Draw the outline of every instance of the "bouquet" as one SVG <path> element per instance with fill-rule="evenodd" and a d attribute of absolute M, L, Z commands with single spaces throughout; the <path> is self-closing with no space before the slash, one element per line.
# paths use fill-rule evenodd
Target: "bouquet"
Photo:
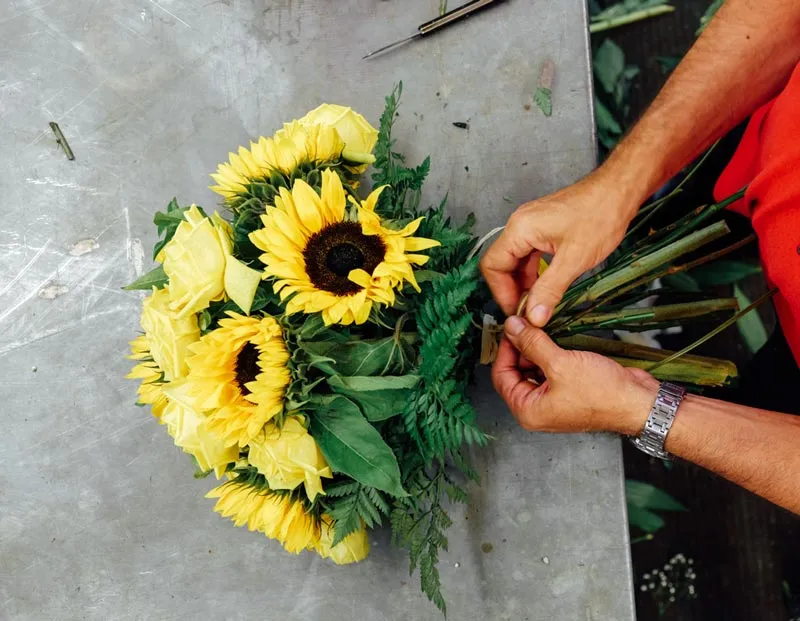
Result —
<path fill-rule="evenodd" d="M 280 542 L 289 553 L 312 551 L 338 564 L 362 561 L 369 552 L 367 531 L 388 519 L 396 542 L 410 549 L 412 571 L 419 566 L 423 591 L 444 610 L 436 564 L 450 520 L 442 505 L 444 497 L 464 502 L 463 475 L 475 479 L 464 448 L 487 443 L 465 392 L 481 345 L 480 312 L 488 296 L 478 277 L 471 218 L 457 227 L 445 216 L 445 201 L 435 208 L 419 208 L 421 187 L 429 169 L 429 159 L 411 169 L 393 148 L 392 127 L 401 91 L 399 86 L 388 98 L 379 131 L 350 108 L 325 104 L 233 154 L 212 176 L 230 217 L 173 202 L 154 218 L 160 237 L 152 255 L 159 266 L 128 287 L 151 291 L 142 303 L 142 334 L 130 344 L 136 365 L 128 377 L 141 380 L 137 395 L 185 452 L 193 456 L 199 477 L 213 474 L 224 481 L 207 495 L 216 499 L 216 512 Z M 367 165 L 374 164 L 372 192 L 358 193 Z"/>
<path fill-rule="evenodd" d="M 437 565 L 439 550 L 447 548 L 446 530 L 450 523 L 444 500 L 466 502 L 465 480 L 478 479 L 467 458 L 469 445 L 484 446 L 489 438 L 479 427 L 466 391 L 477 361 L 489 362 L 499 328 L 483 311 L 490 298 L 479 277 L 476 253 L 482 243 L 473 236 L 473 217 L 456 226 L 445 214 L 445 200 L 438 207 L 420 208 L 421 187 L 430 167 L 429 159 L 411 168 L 394 148 L 393 130 L 402 84 L 388 96 L 378 130 L 352 109 L 327 103 L 231 155 L 215 172 L 213 190 L 222 196 L 226 215 L 172 202 L 153 218 L 160 238 L 152 255 L 158 266 L 127 287 L 149 291 L 142 304 L 141 333 L 131 344 L 139 404 L 148 405 L 179 447 L 194 458 L 197 477 L 214 475 L 223 482 L 207 494 L 221 515 L 280 542 L 289 553 L 312 551 L 338 564 L 362 561 L 369 552 L 367 531 L 389 521 L 394 542 L 409 549 L 411 572 L 419 567 L 422 591 L 444 612 Z M 563 345 L 609 354 L 623 364 L 653 369 L 657 376 L 700 384 L 725 384 L 736 371 L 728 362 L 636 346 L 586 333 L 612 327 L 633 330 L 673 325 L 698 316 L 736 312 L 736 300 L 699 299 L 638 309 L 636 303 L 654 295 L 668 299 L 669 287 L 652 292 L 652 281 L 725 254 L 722 250 L 689 264 L 675 265 L 676 259 L 725 233 L 722 222 L 696 230 L 719 206 L 697 210 L 669 228 L 630 239 L 604 270 L 572 286 L 547 329 Z M 373 190 L 361 193 L 363 176 L 371 164 Z M 652 215 L 664 201 L 643 211 Z"/>

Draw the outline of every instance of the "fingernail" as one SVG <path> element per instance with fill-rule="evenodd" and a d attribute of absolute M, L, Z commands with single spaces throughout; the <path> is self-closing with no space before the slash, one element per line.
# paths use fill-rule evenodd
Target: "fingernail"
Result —
<path fill-rule="evenodd" d="M 540 304 L 535 306 L 530 313 L 530 318 L 533 324 L 539 327 L 543 327 L 546 324 L 550 317 L 550 308 Z"/>
<path fill-rule="evenodd" d="M 517 336 L 526 328 L 526 324 L 525 320 L 518 316 L 514 315 L 507 318 L 505 325 L 505 329 L 507 333 L 511 336 Z"/>

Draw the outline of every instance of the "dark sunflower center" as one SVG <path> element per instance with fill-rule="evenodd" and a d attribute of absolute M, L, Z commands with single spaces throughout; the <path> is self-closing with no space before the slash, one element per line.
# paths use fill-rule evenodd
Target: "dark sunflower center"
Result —
<path fill-rule="evenodd" d="M 386 248 L 381 238 L 376 235 L 363 235 L 360 224 L 353 222 L 339 222 L 327 227 L 310 237 L 304 252 L 307 273 L 312 283 L 319 289 L 343 296 L 357 293 L 362 288 L 348 279 L 349 273 L 355 269 L 362 269 L 370 274 L 384 260 Z"/>
<path fill-rule="evenodd" d="M 345 243 L 334 247 L 329 251 L 326 257 L 326 265 L 330 271 L 340 277 L 347 277 L 351 270 L 362 268 L 364 264 L 365 258 L 363 252 L 357 247 L 350 243 Z"/>
<path fill-rule="evenodd" d="M 236 381 L 243 395 L 252 393 L 246 386 L 247 383 L 254 381 L 256 377 L 261 371 L 258 365 L 259 352 L 256 346 L 248 341 L 240 351 L 237 357 L 235 368 L 236 368 Z"/>

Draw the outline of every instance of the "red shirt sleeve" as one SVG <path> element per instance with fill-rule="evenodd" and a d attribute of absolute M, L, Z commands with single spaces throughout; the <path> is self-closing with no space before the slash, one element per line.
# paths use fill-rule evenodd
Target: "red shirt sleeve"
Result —
<path fill-rule="evenodd" d="M 800 64 L 798 64 L 785 88 L 777 98 L 765 105 L 753 115 L 734 156 L 716 184 L 714 196 L 718 201 L 748 185 L 745 197 L 730 207 L 736 211 L 750 217 L 759 242 L 760 255 L 768 283 L 780 290 L 774 302 L 785 336 L 800 367 Z"/>

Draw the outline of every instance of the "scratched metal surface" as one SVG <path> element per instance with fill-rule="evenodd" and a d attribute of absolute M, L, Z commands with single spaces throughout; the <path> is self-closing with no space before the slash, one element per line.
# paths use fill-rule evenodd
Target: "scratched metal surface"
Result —
<path fill-rule="evenodd" d="M 360 55 L 406 33 L 435 14 L 439 0 L 297 0 L 192 2 L 188 0 L 7 0 L 0 21 L 0 198 L 0 421 L 0 619 L 45 619 L 440 619 L 408 574 L 405 554 L 389 548 L 385 532 L 374 535 L 371 559 L 354 567 L 336 568 L 310 554 L 289 556 L 267 539 L 236 528 L 212 512 L 203 494 L 214 482 L 192 479 L 192 465 L 145 410 L 133 406 L 135 385 L 124 380 L 126 341 L 136 333 L 140 297 L 119 288 L 149 266 L 147 256 L 154 240 L 152 213 L 172 198 L 213 206 L 207 175 L 228 150 L 325 100 L 354 105 L 371 119 L 378 119 L 383 97 L 400 78 L 405 81 L 405 100 L 397 128 L 401 146 L 414 162 L 431 152 L 434 164 L 426 198 L 434 200 L 449 191 L 455 215 L 476 211 L 481 231 L 504 222 L 514 204 L 563 186 L 588 171 L 594 163 L 583 0 L 514 0 L 439 35 L 368 63 Z M 470 509 L 454 509 L 449 549 L 440 563 L 451 619 L 606 620 L 633 619 L 619 443 L 612 437 L 530 435 L 517 430 L 482 373 L 476 397 L 484 422 L 497 439 L 478 459 L 484 487 L 473 489 Z M 531 103 L 539 68 L 548 55 L 555 62 L 554 113 L 548 120 Z M 68 162 L 47 127 L 58 120 L 77 158 Z M 453 127 L 455 121 L 470 122 L 468 131 Z"/>

